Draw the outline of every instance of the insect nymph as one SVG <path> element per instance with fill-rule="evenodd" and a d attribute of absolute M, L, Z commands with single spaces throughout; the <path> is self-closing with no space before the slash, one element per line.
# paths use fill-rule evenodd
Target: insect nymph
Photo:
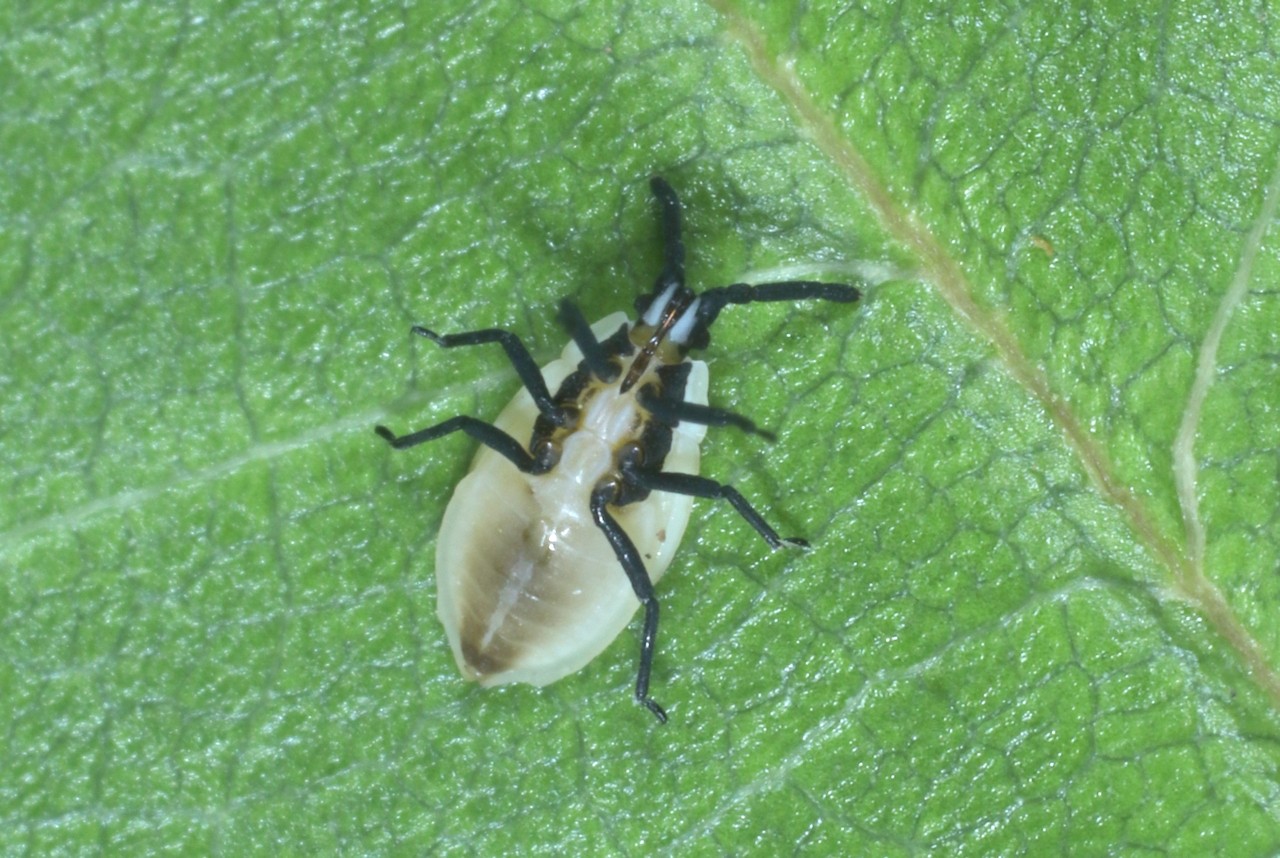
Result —
<path fill-rule="evenodd" d="M 462 431 L 483 445 L 446 509 L 437 544 L 436 572 L 439 613 L 461 673 L 485 686 L 516 682 L 545 685 L 584 667 L 624 629 L 640 605 L 645 611 L 635 697 L 663 723 L 668 716 L 648 694 L 660 612 L 653 586 L 668 567 L 685 530 L 694 497 L 727 500 L 773 549 L 807 542 L 781 538 L 737 490 L 698 474 L 701 442 L 708 426 L 729 426 L 771 437 L 746 417 L 707 404 L 707 366 L 686 355 L 709 344 L 709 328 L 726 305 L 815 299 L 848 303 L 860 298 L 853 286 L 802 281 L 731 285 L 695 293 L 685 285 L 680 203 L 670 184 L 655 176 L 650 185 L 660 209 L 665 262 L 652 293 L 637 299 L 638 321 L 617 312 L 591 327 L 573 302 L 562 301 L 559 314 L 572 339 L 560 359 L 540 370 L 516 334 L 496 328 L 442 336 L 419 326 L 411 330 L 445 348 L 496 343 L 503 347 L 524 387 L 493 424 L 463 415 L 401 437 L 380 425 L 375 431 L 398 450 Z"/>

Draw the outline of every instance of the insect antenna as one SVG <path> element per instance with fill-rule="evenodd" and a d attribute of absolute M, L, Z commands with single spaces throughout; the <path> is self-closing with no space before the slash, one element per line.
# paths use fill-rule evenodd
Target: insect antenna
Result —
<path fill-rule="evenodd" d="M 841 303 L 849 303 L 859 300 L 861 292 L 856 288 L 845 284 L 835 284 L 811 281 L 786 281 L 753 285 L 742 283 L 708 289 L 699 295 L 700 301 L 696 311 L 699 331 L 704 334 L 724 307 L 730 304 L 740 305 L 749 303 L 812 300 L 823 300 Z"/>
<path fill-rule="evenodd" d="M 682 237 L 681 205 L 674 189 L 661 176 L 653 176 L 650 182 L 651 191 L 660 204 L 661 227 L 664 251 L 664 266 L 657 280 L 654 294 L 659 295 L 672 285 L 683 285 L 685 281 L 684 271 L 685 249 Z"/>

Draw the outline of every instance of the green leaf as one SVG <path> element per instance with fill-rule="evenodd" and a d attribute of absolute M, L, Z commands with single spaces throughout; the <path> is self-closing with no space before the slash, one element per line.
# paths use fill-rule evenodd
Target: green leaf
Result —
<path fill-rule="evenodd" d="M 1266 6 L 1239 4 L 960 4 L 878 8 L 719 1 L 698 4 L 8 4 L 0 14 L 3 119 L 0 123 L 0 466 L 6 476 L 1 511 L 0 852 L 53 853 L 755 854 L 1274 853 L 1280 844 L 1280 514 L 1280 289 L 1277 38 Z M 659 171 L 683 193 L 692 284 L 709 285 L 776 271 L 869 281 L 863 305 L 727 309 L 710 350 L 713 401 L 779 430 L 778 444 L 713 430 L 703 473 L 738 486 L 782 532 L 807 535 L 815 550 L 772 554 L 731 510 L 703 501 L 660 593 L 664 615 L 652 692 L 673 717 L 663 728 L 630 699 L 638 646 L 634 627 L 582 673 L 548 687 L 482 690 L 459 679 L 434 614 L 434 531 L 473 448 L 457 437 L 395 455 L 372 434 L 375 422 L 406 430 L 459 413 L 494 416 L 518 385 L 500 355 L 481 349 L 444 353 L 407 335 L 413 322 L 451 331 L 503 325 L 548 359 L 564 341 L 553 311 L 568 294 L 593 318 L 627 307 L 658 271 L 657 225 L 645 182 Z"/>

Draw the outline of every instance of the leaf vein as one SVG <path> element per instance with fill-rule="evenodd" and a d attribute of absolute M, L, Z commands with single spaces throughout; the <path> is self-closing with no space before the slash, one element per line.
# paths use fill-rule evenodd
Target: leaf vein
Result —
<path fill-rule="evenodd" d="M 708 0 L 725 19 L 730 36 L 739 43 L 760 80 L 775 91 L 813 140 L 880 220 L 889 235 L 921 261 L 919 277 L 934 288 L 966 324 L 987 340 L 1016 382 L 1027 390 L 1064 434 L 1066 442 L 1101 496 L 1120 511 L 1141 543 L 1170 571 L 1169 595 L 1191 602 L 1238 654 L 1252 677 L 1280 710 L 1280 675 L 1269 665 L 1262 648 L 1200 566 L 1204 547 L 1195 545 L 1195 531 L 1187 530 L 1192 545 L 1181 545 L 1160 531 L 1148 508 L 1122 480 L 1103 447 L 1064 400 L 1052 388 L 1043 370 L 1030 359 L 998 310 L 980 305 L 964 272 L 931 230 L 896 200 L 876 176 L 873 169 L 831 117 L 814 99 L 790 65 L 772 54 L 760 29 L 728 0 Z M 1261 237 L 1274 215 L 1276 200 L 1280 195 L 1280 169 L 1279 165 L 1231 286 L 1219 310 L 1223 327 L 1245 291 Z M 1178 485 L 1184 511 L 1199 528 L 1194 502 L 1194 459 L 1188 455 L 1179 460 L 1179 482 L 1191 475 L 1185 495 L 1181 481 Z M 1200 373 L 1211 379 L 1217 340 L 1203 348 Z M 1198 401 L 1185 417 L 1188 450 L 1198 419 Z"/>

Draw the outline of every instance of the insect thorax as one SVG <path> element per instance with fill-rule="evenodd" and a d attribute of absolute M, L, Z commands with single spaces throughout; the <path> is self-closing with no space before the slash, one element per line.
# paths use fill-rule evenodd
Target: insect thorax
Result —
<path fill-rule="evenodd" d="M 536 460 L 548 463 L 548 471 L 563 471 L 557 476 L 593 483 L 613 482 L 621 487 L 613 504 L 621 505 L 641 500 L 648 495 L 647 490 L 626 486 L 619 473 L 623 457 L 631 457 L 634 462 L 652 470 L 660 470 L 671 446 L 672 426 L 656 418 L 637 401 L 641 392 L 667 401 L 682 401 L 691 366 L 674 351 L 658 353 L 631 389 L 622 393 L 619 385 L 643 350 L 636 349 L 631 327 L 624 325 L 600 345 L 619 372 L 614 379 L 604 380 L 594 375 L 584 360 L 563 382 L 552 400 L 569 418 L 560 426 L 542 414 L 536 420 L 529 446 Z M 668 356 L 677 362 L 666 363 Z"/>

